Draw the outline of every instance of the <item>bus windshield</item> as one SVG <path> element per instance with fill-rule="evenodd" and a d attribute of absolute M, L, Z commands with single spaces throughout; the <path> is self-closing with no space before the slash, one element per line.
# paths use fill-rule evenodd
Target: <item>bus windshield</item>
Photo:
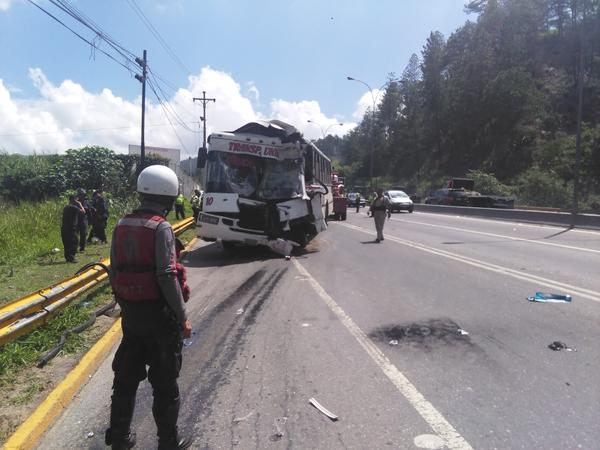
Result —
<path fill-rule="evenodd" d="M 302 174 L 301 165 L 301 161 L 291 160 L 277 161 L 279 160 L 264 160 L 264 170 L 259 187 L 258 195 L 259 199 L 264 200 L 289 199 L 303 196 L 301 178 Z"/>
<path fill-rule="evenodd" d="M 254 156 L 242 155 L 215 151 L 209 152 L 206 177 L 207 192 L 236 193 L 241 197 L 262 200 L 290 199 L 291 198 L 302 197 L 303 193 L 301 175 L 302 177 L 302 160 L 274 160 L 258 158 Z"/>

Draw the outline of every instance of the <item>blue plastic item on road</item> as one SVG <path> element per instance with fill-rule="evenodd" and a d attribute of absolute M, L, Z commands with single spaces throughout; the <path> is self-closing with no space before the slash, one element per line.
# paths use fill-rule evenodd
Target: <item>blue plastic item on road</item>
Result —
<path fill-rule="evenodd" d="M 571 303 L 572 299 L 571 295 L 566 294 L 564 295 L 560 294 L 556 294 L 550 293 L 551 294 L 546 294 L 542 292 L 536 292 L 535 296 L 526 297 L 528 301 L 536 302 L 557 303 Z"/>

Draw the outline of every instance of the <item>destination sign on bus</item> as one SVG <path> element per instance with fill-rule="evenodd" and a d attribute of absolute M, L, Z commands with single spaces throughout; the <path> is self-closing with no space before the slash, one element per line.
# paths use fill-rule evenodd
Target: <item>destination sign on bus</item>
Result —
<path fill-rule="evenodd" d="M 278 148 L 269 146 L 264 146 L 256 144 L 239 142 L 235 141 L 230 141 L 228 149 L 230 152 L 248 154 L 263 157 L 273 158 L 278 159 L 280 155 Z"/>

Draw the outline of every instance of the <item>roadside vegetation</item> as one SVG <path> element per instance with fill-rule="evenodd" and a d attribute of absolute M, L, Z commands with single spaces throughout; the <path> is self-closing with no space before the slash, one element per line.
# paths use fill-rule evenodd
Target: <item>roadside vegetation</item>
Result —
<path fill-rule="evenodd" d="M 0 153 L 0 305 L 70 277 L 81 267 L 90 262 L 96 262 L 109 256 L 111 234 L 117 220 L 139 204 L 134 190 L 136 167 L 139 162 L 136 156 L 118 155 L 108 149 L 96 147 L 69 150 L 63 155 L 9 155 Z M 86 322 L 94 311 L 112 301 L 109 284 L 105 284 L 81 296 L 55 316 L 49 323 L 0 348 L 0 389 L 7 394 L 0 399 L 0 444 L 9 437 L 19 424 L 76 363 L 80 354 L 86 351 L 114 322 L 114 318 L 100 316 L 94 325 L 80 334 L 69 334 L 59 355 L 43 369 L 38 369 L 35 364 L 43 354 L 56 345 L 64 332 Z M 84 252 L 77 253 L 78 264 L 65 263 L 60 232 L 62 213 L 69 194 L 73 194 L 79 186 L 91 193 L 92 189 L 103 188 L 109 207 L 109 218 L 107 226 L 108 244 L 88 243 Z M 196 235 L 193 228 L 179 236 L 185 245 Z M 149 157 L 148 164 L 164 163 L 164 159 Z M 173 211 L 168 218 L 173 224 L 176 220 Z M 190 205 L 186 203 L 186 214 L 191 215 Z"/>
<path fill-rule="evenodd" d="M 470 0 L 465 7 L 473 18 L 448 36 L 433 30 L 418 54 L 413 54 L 401 74 L 390 74 L 378 97 L 377 107 L 368 110 L 357 127 L 343 138 L 331 136 L 318 141 L 317 145 L 338 161 L 334 166 L 345 175 L 347 187 L 368 185 L 371 150 L 374 155 L 374 173 L 380 186 L 402 185 L 424 197 L 432 190 L 442 188 L 450 177 L 476 176 L 475 190 L 492 195 L 488 188 L 496 186 L 503 194 L 516 197 L 518 204 L 569 209 L 572 203 L 575 175 L 575 157 L 579 74 L 583 80 L 580 186 L 580 207 L 586 211 L 600 212 L 600 46 L 600 1 L 515 0 Z M 579 57 L 581 48 L 583 52 L 582 68 Z"/>

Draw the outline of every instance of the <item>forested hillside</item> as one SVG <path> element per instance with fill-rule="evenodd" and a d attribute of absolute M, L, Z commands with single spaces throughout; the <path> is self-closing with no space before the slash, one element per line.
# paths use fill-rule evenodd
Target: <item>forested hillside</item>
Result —
<path fill-rule="evenodd" d="M 447 177 L 468 175 L 472 169 L 479 176 L 492 174 L 502 183 L 496 183 L 499 190 L 509 191 L 525 203 L 549 206 L 570 207 L 574 183 L 579 73 L 583 67 L 583 92 L 581 156 L 581 195 L 584 208 L 597 209 L 600 191 L 600 0 L 475 0 L 465 5 L 473 18 L 447 37 L 438 32 L 432 32 L 418 55 L 414 53 L 400 77 L 390 73 L 382 98 L 375 111 L 368 111 L 357 128 L 337 144 L 340 166 L 352 182 L 365 185 L 369 175 L 369 151 L 374 148 L 374 173 L 380 184 L 400 182 L 417 187 L 422 192 L 440 185 Z"/>

